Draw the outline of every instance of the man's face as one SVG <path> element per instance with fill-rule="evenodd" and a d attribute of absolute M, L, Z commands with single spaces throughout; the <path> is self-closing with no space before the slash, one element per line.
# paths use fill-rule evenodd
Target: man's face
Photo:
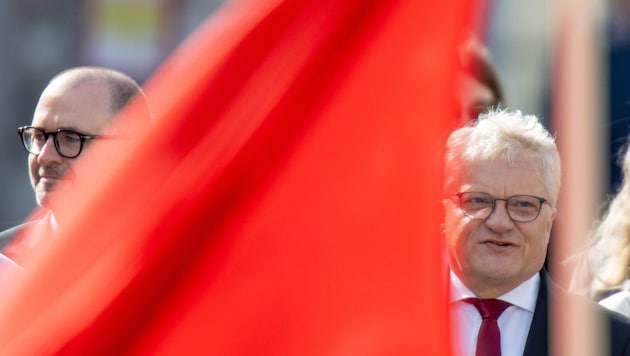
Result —
<path fill-rule="evenodd" d="M 105 84 L 92 82 L 85 82 L 75 86 L 71 86 L 62 79 L 58 79 L 47 87 L 42 94 L 35 110 L 31 126 L 39 128 L 47 132 L 55 132 L 60 129 L 72 130 L 85 135 L 94 135 L 100 133 L 107 125 L 113 116 L 110 109 L 110 96 L 109 89 Z M 74 176 L 73 168 L 80 157 L 72 158 L 65 158 L 56 151 L 52 136 L 50 136 L 39 154 L 29 154 L 28 160 L 30 180 L 36 195 L 37 202 L 41 207 L 49 208 L 49 202 L 55 187 L 62 180 L 72 180 Z"/>
<path fill-rule="evenodd" d="M 485 219 L 474 219 L 465 215 L 456 202 L 450 199 L 445 199 L 445 232 L 451 270 L 480 298 L 494 298 L 511 290 L 535 274 L 542 268 L 546 255 L 552 223 L 556 215 L 556 210 L 546 203 L 542 204 L 539 216 L 531 222 L 515 222 L 508 216 L 504 201 L 497 201 L 495 208 L 491 215 Z M 469 172 L 461 176 L 455 186 L 457 191 L 447 193 L 468 192 L 484 192 L 502 200 L 514 195 L 534 195 L 548 200 L 552 198 L 546 191 L 540 167 L 530 159 L 518 158 L 510 165 L 503 159 L 488 161 L 478 161 L 467 164 L 460 172 Z"/>

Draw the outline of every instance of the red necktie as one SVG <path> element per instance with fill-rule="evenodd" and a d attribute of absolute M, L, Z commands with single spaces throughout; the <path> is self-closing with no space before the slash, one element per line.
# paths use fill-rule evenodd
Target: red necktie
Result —
<path fill-rule="evenodd" d="M 478 334 L 477 341 L 476 356 L 501 356 L 500 337 L 500 331 L 497 323 L 497 319 L 507 307 L 511 305 L 510 303 L 495 299 L 487 299 L 467 298 L 462 301 L 475 305 L 482 317 L 482 322 Z"/>

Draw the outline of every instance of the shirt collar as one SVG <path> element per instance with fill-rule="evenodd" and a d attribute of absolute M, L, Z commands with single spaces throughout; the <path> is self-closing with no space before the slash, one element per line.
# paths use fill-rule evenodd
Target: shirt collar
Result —
<path fill-rule="evenodd" d="M 538 272 L 527 280 L 512 290 L 496 298 L 510 303 L 523 309 L 533 312 L 535 308 L 538 292 L 540 285 L 540 276 Z M 479 298 L 450 270 L 450 289 L 451 287 L 450 300 L 451 303 L 456 302 L 465 298 Z"/>

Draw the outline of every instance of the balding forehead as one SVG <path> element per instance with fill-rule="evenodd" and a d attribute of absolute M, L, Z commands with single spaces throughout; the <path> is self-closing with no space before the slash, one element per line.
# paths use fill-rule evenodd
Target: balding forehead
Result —
<path fill-rule="evenodd" d="M 41 99 L 47 96 L 64 97 L 70 97 L 79 94 L 90 94 L 80 96 L 89 101 L 98 107 L 106 107 L 109 112 L 115 113 L 112 102 L 112 90 L 111 83 L 103 78 L 84 75 L 66 75 L 68 76 L 58 77 L 51 81 L 42 93 Z"/>
<path fill-rule="evenodd" d="M 85 134 L 97 134 L 110 123 L 115 116 L 111 108 L 111 93 L 107 86 L 97 82 L 89 81 L 77 83 L 70 81 L 58 81 L 48 86 L 42 94 L 34 112 L 33 125 L 51 130 L 71 128 Z"/>
<path fill-rule="evenodd" d="M 49 87 L 59 86 L 69 88 L 74 88 L 86 84 L 91 84 L 99 86 L 102 86 L 106 88 L 110 88 L 111 86 L 110 82 L 105 77 L 96 75 L 92 73 L 85 71 L 77 71 L 73 72 L 69 72 L 53 78 L 49 84 Z"/>

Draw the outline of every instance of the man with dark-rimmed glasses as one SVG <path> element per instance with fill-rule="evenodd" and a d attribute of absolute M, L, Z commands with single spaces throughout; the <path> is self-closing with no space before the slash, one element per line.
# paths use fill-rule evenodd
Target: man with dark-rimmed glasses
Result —
<path fill-rule="evenodd" d="M 61 72 L 52 79 L 42 93 L 36 106 L 31 125 L 17 128 L 24 146 L 29 153 L 28 162 L 30 181 L 35 193 L 37 203 L 43 212 L 43 218 L 0 232 L 0 247 L 12 258 L 16 250 L 23 251 L 38 241 L 20 241 L 20 245 L 8 244 L 24 227 L 37 224 L 46 232 L 54 231 L 60 219 L 51 209 L 51 199 L 57 193 L 56 186 L 63 181 L 72 181 L 76 175 L 74 169 L 82 154 L 93 140 L 116 137 L 116 135 L 102 133 L 106 129 L 111 129 L 112 123 L 117 114 L 134 98 L 139 98 L 146 107 L 146 102 L 141 88 L 136 81 L 127 75 L 115 70 L 99 67 L 76 67 Z M 28 235 L 46 235 L 42 233 Z"/>
<path fill-rule="evenodd" d="M 23 126 L 18 128 L 18 132 L 25 148 L 28 152 L 35 155 L 39 155 L 48 141 L 49 136 L 53 138 L 54 145 L 56 150 L 59 155 L 65 158 L 75 158 L 80 155 L 87 141 L 100 138 L 115 138 L 117 135 L 85 135 L 75 131 L 62 129 L 52 132 L 47 132 L 40 128 L 29 126 Z"/>

